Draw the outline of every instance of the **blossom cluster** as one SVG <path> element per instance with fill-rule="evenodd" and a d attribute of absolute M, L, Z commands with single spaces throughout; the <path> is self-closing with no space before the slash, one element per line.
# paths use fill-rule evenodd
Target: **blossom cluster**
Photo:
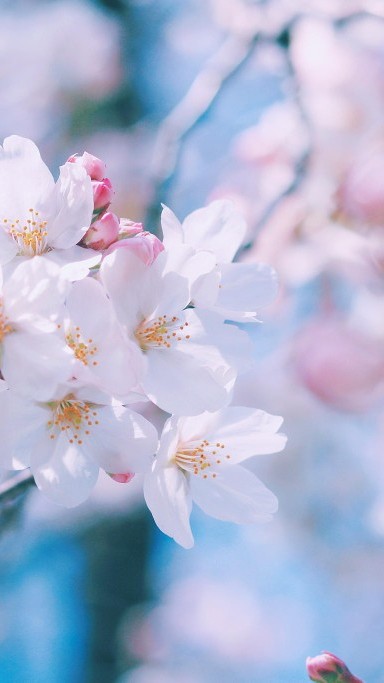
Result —
<path fill-rule="evenodd" d="M 117 481 L 128 482 L 135 473 L 143 473 L 145 500 L 159 528 L 187 548 L 194 543 L 189 521 L 192 500 L 210 516 L 239 523 L 269 519 L 277 506 L 275 496 L 241 463 L 252 455 L 274 453 L 284 448 L 286 438 L 278 432 L 283 419 L 255 409 L 230 405 L 233 387 L 239 373 L 249 369 L 253 351 L 247 333 L 236 324 L 257 321 L 257 310 L 274 299 L 277 287 L 275 272 L 267 265 L 232 263 L 246 233 L 245 221 L 232 204 L 224 199 L 192 213 L 181 223 L 167 206 L 162 209 L 162 241 L 137 223 L 119 218 L 109 210 L 113 189 L 103 162 L 90 154 L 74 155 L 62 166 L 56 183 L 32 141 L 14 135 L 6 139 L 0 153 L 0 365 L 1 369 L 0 414 L 1 466 L 7 470 L 30 468 L 39 489 L 52 500 L 71 508 L 87 499 L 102 468 Z M 149 402 L 170 415 L 159 441 L 155 427 L 139 410 Z"/>

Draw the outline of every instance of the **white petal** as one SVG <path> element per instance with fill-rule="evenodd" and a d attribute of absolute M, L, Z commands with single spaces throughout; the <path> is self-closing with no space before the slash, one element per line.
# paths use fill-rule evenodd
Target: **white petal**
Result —
<path fill-rule="evenodd" d="M 165 423 L 161 436 L 156 458 L 157 462 L 163 466 L 167 465 L 174 456 L 176 452 L 179 441 L 179 427 L 181 420 L 173 414 Z"/>
<path fill-rule="evenodd" d="M 221 385 L 214 373 L 209 367 L 202 365 L 199 357 L 193 357 L 174 349 L 152 349 L 147 352 L 148 366 L 148 371 L 142 382 L 144 391 L 153 402 L 165 411 L 179 415 L 195 415 L 207 410 L 216 410 L 228 402 L 228 393 L 225 387 Z"/>
<path fill-rule="evenodd" d="M 142 317 L 140 314 L 141 308 L 141 300 L 140 296 L 141 288 L 141 284 L 144 280 L 147 267 L 138 257 L 128 250 L 118 249 L 104 258 L 101 264 L 99 274 L 100 279 L 114 305 L 118 318 L 126 327 L 128 331 L 133 333 Z"/>
<path fill-rule="evenodd" d="M 0 441 L 1 445 L 0 458 L 0 467 L 7 469 L 23 469 L 29 466 L 30 460 L 30 454 L 35 445 L 41 438 L 45 430 L 49 415 L 46 410 L 35 403 L 16 394 L 10 390 L 0 392 Z"/>
<path fill-rule="evenodd" d="M 114 320 L 114 313 L 111 302 L 101 284 L 93 278 L 89 277 L 74 283 L 71 286 L 66 300 L 66 304 L 71 322 L 75 326 L 79 326 L 84 337 L 93 339 L 99 341 L 110 334 L 112 324 Z"/>
<path fill-rule="evenodd" d="M 224 264 L 220 267 L 221 277 L 219 292 L 215 305 L 215 309 L 222 313 L 227 319 L 236 320 L 249 320 L 251 316 L 255 317 L 260 308 L 270 305 L 276 298 L 278 290 L 278 282 L 276 272 L 268 266 L 263 264 L 250 264 L 237 263 L 233 264 Z"/>
<path fill-rule="evenodd" d="M 188 281 L 177 273 L 172 272 L 163 273 L 166 262 L 166 256 L 165 252 L 160 253 L 153 265 L 147 266 L 136 256 L 131 252 L 121 249 L 107 256 L 103 261 L 100 270 L 100 277 L 115 306 L 117 315 L 126 328 L 133 333 L 139 323 L 146 319 L 164 314 L 171 315 L 182 310 L 189 302 L 189 290 Z"/>
<path fill-rule="evenodd" d="M 220 269 L 217 266 L 215 269 L 200 277 L 193 285 L 191 293 L 191 298 L 194 304 L 198 308 L 210 308 L 215 306 L 219 292 L 221 277 Z"/>
<path fill-rule="evenodd" d="M 192 247 L 181 243 L 172 246 L 172 250 L 166 250 L 163 254 L 162 258 L 159 263 L 164 263 L 163 270 L 163 274 L 168 273 L 173 271 L 187 280 L 190 292 L 189 299 L 196 300 L 196 294 L 204 294 L 205 298 L 212 302 L 216 300 L 218 292 L 218 287 L 220 276 L 216 271 L 216 256 L 211 252 L 201 250 L 197 251 Z M 190 301 L 182 301 L 178 308 L 183 308 Z"/>
<path fill-rule="evenodd" d="M 236 407 L 230 406 L 219 411 L 212 419 L 212 427 L 205 432 L 204 438 L 213 443 L 219 442 L 224 444 L 223 455 L 230 455 L 229 459 L 223 458 L 223 462 L 229 465 L 240 462 L 247 458 L 256 455 L 276 453 L 284 449 L 286 442 L 286 436 L 277 432 L 283 421 L 281 417 L 271 415 L 263 411 L 245 407 Z M 195 424 L 191 423 L 190 429 L 186 419 L 181 432 L 184 440 L 188 438 L 188 431 L 195 428 Z"/>
<path fill-rule="evenodd" d="M 5 311 L 11 322 L 17 323 L 18 327 L 26 325 L 39 328 L 53 331 L 56 327 L 55 323 L 64 301 L 66 285 L 62 279 L 59 268 L 54 264 L 39 256 L 37 256 L 20 263 L 15 267 L 5 283 L 3 289 Z"/>
<path fill-rule="evenodd" d="M 81 341 L 87 344 L 88 340 L 92 340 L 91 346 L 94 352 L 88 359 L 88 381 L 99 384 L 100 388 L 115 395 L 125 395 L 140 382 L 144 371 L 144 360 L 143 355 L 136 344 L 124 338 L 115 318 L 112 304 L 100 282 L 88 277 L 72 285 L 67 301 L 67 307 L 71 323 L 69 332 L 75 335 L 74 328 L 78 327 Z"/>
<path fill-rule="evenodd" d="M 191 509 L 191 498 L 187 480 L 183 473 L 176 466 L 162 467 L 155 461 L 151 472 L 145 476 L 144 485 L 144 494 L 147 505 L 150 510 L 159 529 L 185 548 L 191 548 L 194 543 L 189 521 Z"/>
<path fill-rule="evenodd" d="M 10 387 L 21 394 L 33 397 L 39 401 L 51 400 L 59 383 L 64 382 L 70 377 L 72 360 L 71 355 L 62 340 L 54 334 L 31 334 L 20 332 L 13 332 L 5 336 L 3 343 L 2 371 L 4 378 Z"/>
<path fill-rule="evenodd" d="M 60 433 L 56 439 L 50 440 L 47 433 L 34 450 L 31 456 L 31 469 L 38 487 L 50 500 L 69 508 L 78 505 L 88 498 L 97 480 L 99 469 L 98 465 L 92 460 L 75 444 L 70 444 L 67 435 Z"/>
<path fill-rule="evenodd" d="M 151 456 L 156 452 L 158 443 L 158 435 L 152 424 L 141 415 L 127 408 L 120 406 L 95 407 L 99 424 L 90 427 L 90 434 L 88 439 L 84 441 L 87 453 L 107 472 L 116 473 L 129 472 L 127 471 L 142 472 L 148 470 Z"/>
<path fill-rule="evenodd" d="M 190 339 L 179 343 L 178 348 L 184 352 L 196 356 L 204 357 L 212 369 L 219 367 L 227 369 L 231 368 L 237 372 L 243 372 L 251 367 L 253 363 L 253 347 L 250 338 L 246 332 L 231 324 L 225 323 L 223 317 L 215 312 L 196 309 L 185 311 L 185 318 L 188 322 Z"/>
<path fill-rule="evenodd" d="M 0 230 L 0 266 L 10 262 L 18 253 L 18 247 L 15 241 L 10 237 L 8 233 L 1 229 Z"/>
<path fill-rule="evenodd" d="M 220 471 L 215 478 L 204 479 L 198 476 L 191 476 L 191 489 L 194 502 L 207 514 L 220 520 L 243 524 L 265 521 L 271 521 L 273 513 L 277 510 L 278 504 L 276 496 L 250 471 L 240 466 L 235 466 Z"/>
<path fill-rule="evenodd" d="M 164 204 L 161 216 L 161 223 L 163 235 L 163 242 L 166 249 L 171 249 L 175 246 L 183 242 L 183 233 L 180 221 L 177 218 L 173 212 L 166 206 Z"/>
<path fill-rule="evenodd" d="M 49 203 L 54 187 L 54 180 L 48 168 L 42 160 L 38 148 L 31 140 L 14 135 L 5 139 L 3 148 L 0 147 L 0 219 L 7 218 L 12 221 L 17 219 L 21 220 L 29 218 L 28 209 L 42 210 Z"/>
<path fill-rule="evenodd" d="M 65 249 L 74 245 L 81 240 L 91 223 L 94 205 L 92 183 L 84 168 L 77 164 L 67 163 L 60 168 L 60 175 L 55 187 L 55 194 L 54 199 L 56 207 L 54 220 L 48 224 L 48 239 L 50 246 L 60 249 Z"/>
<path fill-rule="evenodd" d="M 184 234 L 184 241 L 198 249 L 212 251 L 216 256 L 218 264 L 232 261 L 246 234 L 246 224 L 242 215 L 229 200 L 218 200 L 213 202 L 209 206 L 197 210 L 187 216 L 182 225 Z"/>
<path fill-rule="evenodd" d="M 76 281 L 86 277 L 89 273 L 90 269 L 95 267 L 101 262 L 101 253 L 87 248 L 83 248 L 77 245 L 64 249 L 54 249 L 48 253 L 44 254 L 44 258 L 53 262 L 60 266 L 61 272 L 61 276 L 68 281 Z"/>

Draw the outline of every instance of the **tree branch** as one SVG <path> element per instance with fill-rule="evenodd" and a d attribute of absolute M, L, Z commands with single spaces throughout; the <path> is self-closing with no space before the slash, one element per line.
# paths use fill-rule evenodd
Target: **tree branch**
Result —
<path fill-rule="evenodd" d="M 34 479 L 29 469 L 26 469 L 19 472 L 15 475 L 4 481 L 0 485 L 0 503 L 2 504 L 14 500 L 17 496 L 25 491 L 32 485 L 34 485 Z"/>

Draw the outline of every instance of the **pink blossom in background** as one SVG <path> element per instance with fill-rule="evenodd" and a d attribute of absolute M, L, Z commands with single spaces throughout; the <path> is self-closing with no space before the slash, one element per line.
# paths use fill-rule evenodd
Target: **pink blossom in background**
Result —
<path fill-rule="evenodd" d="M 351 167 L 346 172 L 337 194 L 338 203 L 341 211 L 345 214 L 346 218 L 362 225 L 367 224 L 384 226 L 384 149 L 382 150 L 366 150 L 353 160 Z"/>
<path fill-rule="evenodd" d="M 307 388 L 323 401 L 337 408 L 347 410 L 366 410 L 381 396 L 384 389 L 384 350 L 382 340 L 376 340 L 353 328 L 340 316 L 330 315 L 315 318 L 301 330 L 294 341 L 292 360 L 299 379 Z"/>

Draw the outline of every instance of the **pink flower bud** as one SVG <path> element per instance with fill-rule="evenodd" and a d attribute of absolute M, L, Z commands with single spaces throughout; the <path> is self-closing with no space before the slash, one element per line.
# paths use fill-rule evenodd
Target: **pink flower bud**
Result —
<path fill-rule="evenodd" d="M 128 483 L 134 478 L 135 474 L 135 473 L 128 472 L 126 473 L 122 473 L 114 474 L 108 473 L 111 478 L 115 481 L 119 483 Z"/>
<path fill-rule="evenodd" d="M 120 221 L 120 227 L 119 238 L 122 239 L 128 237 L 132 237 L 140 233 L 143 233 L 143 224 L 135 222 L 125 218 L 121 218 Z"/>
<path fill-rule="evenodd" d="M 100 251 L 108 248 L 117 238 L 119 231 L 119 219 L 113 212 L 107 212 L 94 222 L 92 224 L 85 235 L 83 241 L 87 246 Z"/>
<path fill-rule="evenodd" d="M 363 683 L 363 681 L 352 675 L 344 662 L 334 655 L 328 652 L 323 652 L 322 654 L 312 658 L 308 657 L 306 661 L 307 672 L 311 680 L 320 683 Z"/>
<path fill-rule="evenodd" d="M 130 250 L 138 256 L 147 266 L 153 263 L 161 251 L 163 251 L 164 247 L 161 241 L 152 233 L 146 231 L 142 231 L 131 237 L 120 239 L 112 244 L 106 252 L 108 254 L 119 248 Z"/>
<path fill-rule="evenodd" d="M 111 182 L 108 178 L 104 178 L 100 181 L 96 181 L 96 180 L 92 182 L 94 201 L 94 210 L 106 209 L 109 205 L 112 199 L 114 193 Z"/>
<path fill-rule="evenodd" d="M 81 164 L 85 169 L 91 180 L 102 181 L 105 175 L 106 169 L 105 163 L 98 158 L 92 155 L 85 151 L 82 156 L 75 154 L 68 158 L 68 162 Z"/>

